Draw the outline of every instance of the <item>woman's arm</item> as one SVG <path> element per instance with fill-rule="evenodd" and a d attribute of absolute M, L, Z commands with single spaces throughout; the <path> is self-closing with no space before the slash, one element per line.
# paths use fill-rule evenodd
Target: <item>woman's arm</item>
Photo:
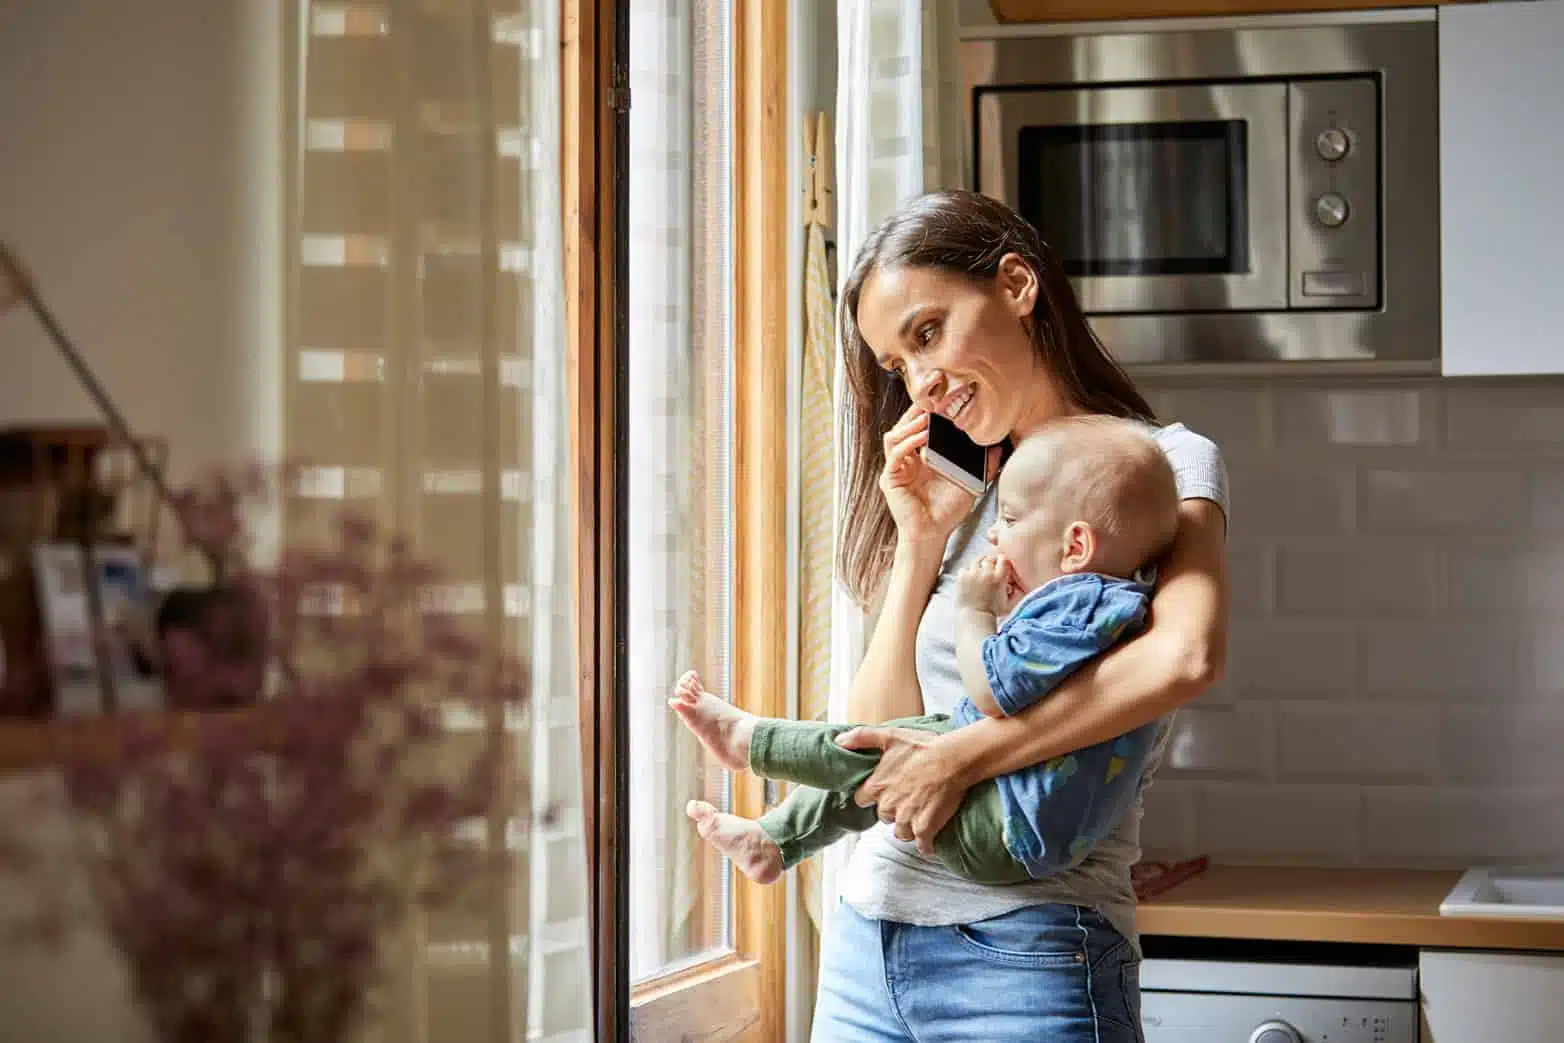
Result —
<path fill-rule="evenodd" d="M 983 720 L 938 737 L 900 729 L 860 728 L 838 738 L 845 748 L 883 750 L 881 764 L 854 796 L 860 806 L 878 805 L 881 820 L 896 823 L 896 835 L 903 840 L 916 839 L 926 854 L 971 785 L 1131 731 L 1188 702 L 1220 677 L 1225 665 L 1230 590 L 1226 562 L 1226 522 L 1218 504 L 1195 498 L 1181 503 L 1178 533 L 1153 597 L 1151 625 L 1142 635 L 1113 649 L 1072 677 L 1042 701 L 1013 717 Z"/>
<path fill-rule="evenodd" d="M 928 441 L 928 414 L 912 405 L 884 436 L 885 463 L 877 484 L 896 524 L 898 536 L 875 628 L 849 691 L 848 707 L 851 720 L 882 722 L 893 718 L 916 716 L 923 712 L 921 688 L 916 675 L 915 644 L 918 626 L 942 566 L 948 537 L 973 507 L 973 496 L 933 471 L 921 455 Z M 998 448 L 990 450 L 990 463 L 997 463 Z"/>
<path fill-rule="evenodd" d="M 1220 508 L 1208 499 L 1182 502 L 1178 532 L 1151 603 L 1151 624 L 1142 635 L 1103 655 L 1033 707 L 1011 718 L 983 720 L 939 738 L 936 745 L 945 745 L 958 777 L 966 786 L 1125 734 L 1185 704 L 1215 682 L 1224 671 L 1230 595 L 1225 549 L 1225 519 Z"/>
<path fill-rule="evenodd" d="M 849 720 L 879 722 L 916 715 L 923 713 L 922 694 L 915 667 L 915 642 L 917 630 L 940 569 L 944 553 L 943 541 L 908 542 L 897 543 L 878 617 L 868 647 L 853 680 L 848 697 Z"/>

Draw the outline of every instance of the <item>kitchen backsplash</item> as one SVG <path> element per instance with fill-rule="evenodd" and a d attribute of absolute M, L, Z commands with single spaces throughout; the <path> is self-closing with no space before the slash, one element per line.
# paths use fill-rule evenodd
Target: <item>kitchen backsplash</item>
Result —
<path fill-rule="evenodd" d="M 1167 762 L 1147 798 L 1143 840 L 1151 853 L 1205 853 L 1227 862 L 1425 865 L 1491 860 L 1564 860 L 1564 382 L 1453 383 L 1360 380 L 1193 388 L 1171 383 L 1147 383 L 1158 413 L 1216 439 L 1226 454 L 1232 485 L 1230 549 L 1235 598 L 1229 668 L 1224 681 L 1181 713 Z"/>

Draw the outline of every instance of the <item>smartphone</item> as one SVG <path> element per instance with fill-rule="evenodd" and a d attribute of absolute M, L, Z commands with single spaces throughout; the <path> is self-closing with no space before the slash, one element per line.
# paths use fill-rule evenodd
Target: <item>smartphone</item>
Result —
<path fill-rule="evenodd" d="M 924 450 L 925 461 L 940 475 L 975 496 L 981 496 L 988 486 L 987 462 L 989 455 L 988 449 L 977 444 L 952 421 L 940 414 L 930 413 L 929 418 L 929 438 Z"/>

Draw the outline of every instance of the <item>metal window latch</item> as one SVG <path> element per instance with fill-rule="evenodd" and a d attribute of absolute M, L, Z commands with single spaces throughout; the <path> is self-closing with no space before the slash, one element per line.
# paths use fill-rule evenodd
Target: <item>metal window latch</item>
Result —
<path fill-rule="evenodd" d="M 782 785 L 775 780 L 767 779 L 763 781 L 763 805 L 768 810 L 777 806 L 782 798 Z"/>
<path fill-rule="evenodd" d="M 628 112 L 631 105 L 631 89 L 627 86 L 616 86 L 611 88 L 610 101 L 612 109 L 617 112 Z"/>

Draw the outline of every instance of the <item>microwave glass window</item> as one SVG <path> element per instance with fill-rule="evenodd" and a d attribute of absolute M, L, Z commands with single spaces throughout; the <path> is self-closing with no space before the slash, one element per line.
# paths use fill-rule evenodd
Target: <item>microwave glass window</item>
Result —
<path fill-rule="evenodd" d="M 1070 276 L 1242 274 L 1249 270 L 1247 187 L 1246 123 L 1233 121 L 1023 127 L 1019 132 L 1019 207 L 1058 254 Z"/>

